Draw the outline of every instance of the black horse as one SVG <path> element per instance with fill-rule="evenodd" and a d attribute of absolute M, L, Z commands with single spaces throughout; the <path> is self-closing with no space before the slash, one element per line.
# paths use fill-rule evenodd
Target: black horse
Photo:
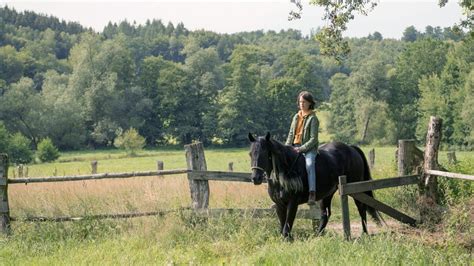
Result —
<path fill-rule="evenodd" d="M 270 197 L 276 204 L 276 209 L 280 224 L 280 231 L 283 237 L 291 239 L 291 231 L 299 205 L 308 202 L 308 183 L 304 157 L 296 152 L 293 147 L 284 145 L 277 141 L 272 139 L 269 132 L 265 137 L 254 138 L 249 132 L 248 137 L 251 143 L 250 152 L 252 173 L 251 177 L 254 184 L 259 186 L 266 177 L 268 184 L 268 190 Z M 322 233 L 331 214 L 331 202 L 334 194 L 338 188 L 338 176 L 347 175 L 347 182 L 353 182 L 371 180 L 368 164 L 363 152 L 357 147 L 338 142 L 332 142 L 319 147 L 316 162 L 316 198 L 319 202 L 321 212 L 321 216 L 318 234 Z M 366 211 L 380 224 L 380 216 L 375 209 L 359 201 L 355 200 L 356 205 L 362 220 L 363 233 L 368 233 L 366 224 L 367 218 Z M 366 194 L 373 197 L 372 191 L 366 192 Z M 274 172 L 273 178 L 270 176 Z"/>

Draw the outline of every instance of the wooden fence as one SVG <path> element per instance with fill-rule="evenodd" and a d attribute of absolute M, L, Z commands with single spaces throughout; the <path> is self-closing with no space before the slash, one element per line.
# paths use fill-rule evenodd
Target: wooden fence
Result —
<path fill-rule="evenodd" d="M 399 141 L 398 156 L 398 173 L 404 176 L 359 182 L 347 183 L 345 176 L 339 176 L 339 193 L 341 198 L 341 202 L 344 234 L 346 239 L 350 239 L 351 235 L 348 200 L 348 195 L 401 222 L 414 226 L 419 222 L 413 218 L 367 195 L 363 192 L 386 188 L 417 184 L 419 185 L 420 195 L 429 198 L 433 202 L 438 202 L 437 187 L 437 183 L 436 176 L 468 180 L 474 181 L 474 176 L 447 172 L 443 171 L 439 171 L 438 158 L 438 153 L 441 136 L 441 132 L 442 120 L 431 116 L 428 128 L 424 153 L 416 148 L 414 140 L 403 140 Z M 426 211 L 420 210 L 421 218 L 423 222 Z M 407 175 L 416 171 L 417 175 Z M 424 154 L 422 158 L 420 154 Z"/>
<path fill-rule="evenodd" d="M 10 230 L 10 222 L 16 220 L 14 217 L 10 217 L 10 210 L 8 200 L 8 184 L 20 184 L 54 182 L 63 182 L 106 179 L 128 178 L 150 176 L 161 176 L 183 174 L 187 174 L 190 190 L 192 204 L 190 209 L 197 215 L 204 216 L 219 216 L 225 213 L 230 213 L 244 215 L 249 215 L 253 217 L 266 217 L 277 214 L 274 209 L 209 209 L 209 185 L 208 181 L 218 181 L 251 182 L 250 177 L 250 173 L 246 173 L 217 171 L 207 171 L 207 167 L 205 158 L 203 145 L 200 142 L 195 144 L 185 145 L 187 169 L 149 171 L 137 172 L 115 173 L 106 173 L 86 175 L 21 178 L 8 179 L 8 159 L 6 155 L 0 153 L 0 232 L 8 234 Z M 95 219 L 108 218 L 126 218 L 166 214 L 176 210 L 164 210 L 160 211 L 136 213 L 108 214 L 101 214 L 86 217 Z M 309 209 L 302 209 L 298 211 L 297 217 L 309 219 L 313 220 L 313 226 L 316 228 L 320 214 L 318 209 L 312 207 Z M 43 217 L 29 217 L 25 219 L 29 221 L 75 221 L 84 219 L 84 217 Z M 158 162 L 158 169 L 163 169 L 163 164 Z"/>
<path fill-rule="evenodd" d="M 348 202 L 348 195 L 402 222 L 415 226 L 418 221 L 383 203 L 368 196 L 363 192 L 380 189 L 408 185 L 419 184 L 421 194 L 437 202 L 436 187 L 436 176 L 470 180 L 474 180 L 474 176 L 439 171 L 437 160 L 442 120 L 431 116 L 424 155 L 424 160 L 420 159 L 420 151 L 414 148 L 414 140 L 403 140 L 399 141 L 398 158 L 399 174 L 404 176 L 362 182 L 346 183 L 346 176 L 339 177 L 339 191 L 341 199 L 344 234 L 347 240 L 351 238 Z M 274 209 L 209 209 L 209 181 L 251 182 L 249 173 L 214 171 L 208 171 L 205 158 L 203 146 L 201 143 L 185 145 L 187 169 L 148 171 L 144 172 L 112 173 L 73 176 L 8 179 L 8 159 L 6 155 L 0 154 L 0 232 L 9 233 L 11 220 L 8 199 L 8 185 L 47 182 L 60 182 L 103 179 L 108 178 L 127 178 L 143 176 L 160 176 L 182 174 L 187 174 L 192 201 L 191 208 L 198 215 L 219 215 L 226 213 L 251 214 L 254 218 L 276 214 Z M 163 215 L 171 211 L 164 210 L 155 212 L 118 214 L 104 214 L 96 215 L 92 218 L 124 218 L 155 215 Z M 309 209 L 299 209 L 297 217 L 311 219 L 316 228 L 320 214 L 316 206 Z M 29 220 L 38 221 L 71 221 L 84 219 L 81 217 L 30 217 Z M 162 164 L 159 164 L 158 169 L 163 168 Z M 414 175 L 409 173 L 422 171 Z"/>

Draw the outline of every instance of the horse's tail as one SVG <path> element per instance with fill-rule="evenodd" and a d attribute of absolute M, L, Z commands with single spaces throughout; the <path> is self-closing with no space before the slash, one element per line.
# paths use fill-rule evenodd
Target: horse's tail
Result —
<path fill-rule="evenodd" d="M 369 166 L 366 158 L 365 155 L 362 150 L 358 147 L 354 145 L 355 146 L 352 146 L 360 155 L 363 161 L 364 167 L 364 173 L 363 180 L 365 181 L 372 180 L 372 179 Z M 376 210 L 372 207 L 366 204 L 365 203 L 368 212 L 378 225 L 382 225 L 382 220 L 385 224 L 385 222 L 377 210 Z M 372 191 L 366 191 L 364 193 L 371 197 L 375 199 L 375 198 Z"/>

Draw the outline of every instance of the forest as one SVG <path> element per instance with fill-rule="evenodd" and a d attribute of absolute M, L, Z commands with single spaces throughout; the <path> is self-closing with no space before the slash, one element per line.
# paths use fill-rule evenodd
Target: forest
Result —
<path fill-rule="evenodd" d="M 60 150 L 98 149 L 113 146 L 114 139 L 130 128 L 137 130 L 149 147 L 200 141 L 207 145 L 237 146 L 246 145 L 248 132 L 263 134 L 268 131 L 279 140 L 285 139 L 291 118 L 296 111 L 296 96 L 301 89 L 311 91 L 318 101 L 317 112 L 323 111 L 328 114 L 327 130 L 336 140 L 360 144 L 395 144 L 398 139 L 414 139 L 424 142 L 429 116 L 435 115 L 443 118 L 443 144 L 449 147 L 474 149 L 474 36 L 451 27 L 428 26 L 424 29 L 406 28 L 401 39 L 386 39 L 378 31 L 361 38 L 347 38 L 351 52 L 341 61 L 322 55 L 314 36 L 304 36 L 297 30 L 244 32 L 233 34 L 220 34 L 203 30 L 190 31 L 182 24 L 165 24 L 160 20 L 149 20 L 143 25 L 124 21 L 118 24 L 110 23 L 100 33 L 76 23 L 62 21 L 54 17 L 0 7 L 0 150 L 13 154 L 13 161 L 26 162 L 31 159 L 21 157 L 22 150 L 36 149 L 41 141 L 47 138 Z"/>

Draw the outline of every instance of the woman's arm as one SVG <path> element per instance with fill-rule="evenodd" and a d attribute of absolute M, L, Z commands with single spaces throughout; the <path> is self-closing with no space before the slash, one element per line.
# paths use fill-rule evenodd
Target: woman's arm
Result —
<path fill-rule="evenodd" d="M 310 136 L 309 140 L 302 145 L 299 149 L 300 152 L 306 152 L 314 148 L 318 145 L 318 138 L 319 122 L 316 116 L 314 116 L 309 119 L 311 119 L 310 124 Z"/>
<path fill-rule="evenodd" d="M 290 128 L 287 139 L 285 144 L 288 145 L 292 145 L 294 140 L 294 133 L 296 126 L 297 119 L 294 118 L 297 118 L 297 115 L 293 117 Z"/>

